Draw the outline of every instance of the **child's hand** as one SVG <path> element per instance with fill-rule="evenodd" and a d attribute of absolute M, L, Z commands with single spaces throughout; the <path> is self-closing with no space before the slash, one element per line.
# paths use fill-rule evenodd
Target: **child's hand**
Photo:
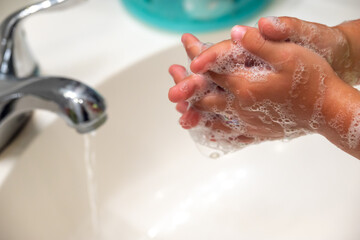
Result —
<path fill-rule="evenodd" d="M 346 30 L 342 32 L 343 24 L 333 27 L 329 27 L 325 25 L 321 24 L 303 21 L 295 18 L 287 17 L 268 17 L 259 19 L 258 26 L 261 33 L 266 39 L 277 41 L 290 41 L 310 49 L 317 53 L 325 58 L 339 76 L 346 82 L 353 85 L 359 83 L 360 77 L 360 67 L 358 63 L 359 59 L 355 55 L 351 46 L 351 37 L 345 35 Z M 232 30 L 232 39 L 236 40 L 237 25 Z"/>
<path fill-rule="evenodd" d="M 169 72 L 173 78 L 176 86 L 169 90 L 169 99 L 173 102 L 177 103 L 176 108 L 182 115 L 179 122 L 184 129 L 189 129 L 194 127 L 198 124 L 201 117 L 201 113 L 192 106 L 189 106 L 189 102 L 185 101 L 192 97 L 195 91 L 200 91 L 204 89 L 208 85 L 208 81 L 199 75 L 187 75 L 186 69 L 182 66 L 175 64 L 169 67 Z M 182 37 L 182 41 L 185 49 L 190 60 L 192 60 L 196 57 L 203 51 L 208 47 L 201 42 L 194 36 L 190 34 L 184 34 Z M 213 129 L 220 129 L 224 131 L 231 131 L 230 129 L 223 125 L 220 119 L 213 124 Z"/>
<path fill-rule="evenodd" d="M 238 131 L 239 136 L 252 137 L 256 139 L 277 139 L 303 130 L 312 131 L 321 128 L 324 120 L 321 113 L 322 105 L 324 100 L 329 79 L 339 80 L 329 65 L 323 58 L 312 52 L 293 43 L 270 42 L 263 39 L 258 30 L 251 28 L 244 28 L 243 37 L 239 42 L 250 53 L 266 61 L 271 65 L 259 72 L 252 71 L 256 67 L 256 61 L 250 57 L 238 56 L 229 58 L 232 62 L 225 62 L 225 64 L 233 66 L 239 65 L 243 66 L 235 72 L 214 72 L 214 66 L 219 65 L 219 59 L 223 58 L 226 53 L 239 46 L 228 40 L 215 45 L 200 54 L 191 64 L 191 70 L 195 73 L 205 73 L 205 75 L 192 75 L 183 80 L 187 82 L 185 89 L 187 94 L 176 94 L 184 91 L 184 86 L 179 83 L 169 91 L 169 98 L 176 102 L 184 101 L 190 98 L 197 90 L 206 89 L 204 77 L 208 76 L 221 88 L 206 95 L 192 105 L 198 110 L 226 117 L 222 119 L 216 119 L 216 125 L 224 126 L 232 131 Z M 211 128 L 216 129 L 212 123 Z"/>
<path fill-rule="evenodd" d="M 176 106 L 177 111 L 181 113 L 182 115 L 179 122 L 183 128 L 188 129 L 195 127 L 198 123 L 200 119 L 200 113 L 191 107 L 186 100 L 193 95 L 194 92 L 198 85 L 205 84 L 195 80 L 192 80 L 192 76 L 188 77 L 186 69 L 182 66 L 174 64 L 175 65 L 170 66 L 169 71 L 170 75 L 172 76 L 177 87 L 170 89 L 169 94 L 169 99 L 173 102 L 177 103 Z M 190 34 L 184 34 L 181 39 L 190 60 L 192 60 L 199 55 L 201 51 L 205 48 L 203 44 L 194 36 Z M 191 86 L 188 85 L 191 84 Z"/>
<path fill-rule="evenodd" d="M 191 69 L 195 74 L 188 75 L 183 67 L 175 65 L 170 68 L 170 72 L 174 78 L 176 84 L 169 92 L 169 100 L 178 103 L 177 109 L 184 114 L 181 119 L 183 126 L 189 129 L 200 124 L 208 130 L 205 137 L 211 141 L 236 141 L 247 144 L 256 141 L 282 138 L 286 136 L 296 136 L 307 131 L 311 131 L 320 133 L 337 146 L 347 152 L 360 159 L 360 94 L 358 90 L 350 86 L 340 79 L 325 59 L 326 55 L 317 54 L 295 43 L 286 41 L 266 41 L 257 29 L 246 27 L 236 27 L 232 37 L 235 41 L 223 41 L 202 52 L 202 46 L 196 38 L 188 34 L 184 35 L 183 42 L 188 54 L 192 60 Z M 354 76 L 359 74 L 360 70 L 356 66 L 354 59 L 360 59 L 360 44 L 356 44 L 360 31 L 360 20 L 341 24 L 342 32 L 346 31 L 347 41 L 351 42 L 350 51 L 351 64 L 345 67 L 344 74 L 350 68 Z M 334 57 L 337 51 L 333 49 Z"/>

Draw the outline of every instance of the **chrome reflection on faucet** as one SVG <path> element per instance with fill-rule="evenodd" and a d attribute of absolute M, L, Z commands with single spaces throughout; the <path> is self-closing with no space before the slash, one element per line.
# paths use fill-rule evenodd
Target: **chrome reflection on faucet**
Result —
<path fill-rule="evenodd" d="M 93 89 L 79 82 L 70 79 L 59 77 L 55 77 L 39 76 L 38 66 L 29 51 L 25 39 L 24 34 L 21 27 L 21 23 L 23 19 L 35 13 L 51 8 L 60 8 L 69 6 L 85 0 L 47 0 L 26 7 L 8 16 L 0 25 L 0 38 L 1 42 L 0 49 L 0 152 L 6 147 L 27 122 L 31 116 L 32 110 L 39 109 L 45 109 L 56 113 L 65 119 L 69 126 L 74 128 L 80 133 L 85 133 L 94 130 L 105 122 L 106 118 L 105 108 L 106 108 L 104 99 Z"/>

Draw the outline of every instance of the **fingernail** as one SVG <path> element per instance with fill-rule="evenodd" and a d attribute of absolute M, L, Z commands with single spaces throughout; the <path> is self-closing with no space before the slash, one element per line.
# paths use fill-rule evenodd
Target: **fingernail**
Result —
<path fill-rule="evenodd" d="M 188 34 L 189 33 L 184 33 L 181 38 L 181 41 L 184 45 L 185 43 L 185 39 Z"/>
<path fill-rule="evenodd" d="M 231 35 L 232 39 L 237 41 L 241 41 L 247 30 L 247 28 L 242 26 L 237 25 L 233 27 L 231 31 Z"/>
<path fill-rule="evenodd" d="M 169 74 L 173 77 L 173 66 L 170 66 L 168 70 Z"/>

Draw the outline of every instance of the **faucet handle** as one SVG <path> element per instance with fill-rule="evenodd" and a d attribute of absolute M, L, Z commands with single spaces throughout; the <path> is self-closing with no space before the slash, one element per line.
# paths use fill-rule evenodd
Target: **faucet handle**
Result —
<path fill-rule="evenodd" d="M 37 66 L 26 44 L 24 35 L 19 25 L 22 21 L 24 19 L 33 14 L 50 9 L 63 9 L 85 1 L 87 0 L 45 0 L 40 2 L 29 5 L 9 15 L 0 25 L 0 74 L 11 75 L 17 78 L 29 77 L 35 75 L 37 71 Z"/>

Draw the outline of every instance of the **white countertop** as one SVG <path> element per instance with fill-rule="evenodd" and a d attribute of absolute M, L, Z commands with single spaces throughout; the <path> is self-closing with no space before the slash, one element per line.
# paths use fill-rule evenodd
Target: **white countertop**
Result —
<path fill-rule="evenodd" d="M 28 19 L 24 25 L 28 36 L 29 44 L 34 55 L 40 64 L 42 72 L 47 75 L 60 75 L 76 79 L 95 87 L 112 75 L 155 53 L 179 44 L 181 34 L 168 32 L 151 27 L 137 20 L 128 14 L 118 0 L 89 0 L 89 1 L 69 9 L 61 11 L 52 11 L 34 16 Z M 275 0 L 271 6 L 257 16 L 242 24 L 251 26 L 255 26 L 258 18 L 262 16 L 281 16 L 286 15 L 323 23 L 329 25 L 335 25 L 347 20 L 360 18 L 360 0 Z M 10 171 L 13 159 L 25 143 L 18 140 L 14 145 L 1 156 L 0 167 L 0 184 L 5 176 Z M 36 113 L 32 122 L 34 126 L 31 134 L 42 129 L 56 119 L 55 115 L 41 111 Z M 220 31 L 199 35 L 200 39 L 206 42 L 216 42 L 229 37 L 230 28 Z M 9 3 L 13 4 L 12 0 L 1 0 L 0 7 L 4 11 Z M 165 72 L 169 66 L 164 66 Z"/>

